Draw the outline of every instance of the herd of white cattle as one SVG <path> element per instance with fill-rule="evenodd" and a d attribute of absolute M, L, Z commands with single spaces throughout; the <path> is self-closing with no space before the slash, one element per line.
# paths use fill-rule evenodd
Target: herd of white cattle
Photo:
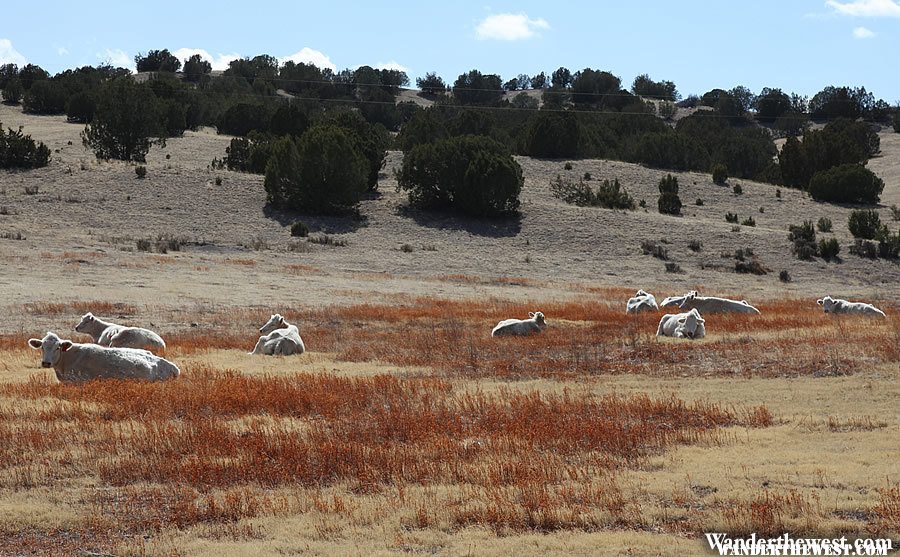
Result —
<path fill-rule="evenodd" d="M 50 331 L 42 339 L 30 338 L 28 343 L 32 348 L 42 350 L 42 368 L 53 368 L 59 381 L 66 383 L 76 383 L 101 378 L 163 380 L 179 377 L 180 371 L 177 365 L 154 353 L 165 350 L 166 344 L 159 334 L 147 329 L 121 325 L 102 320 L 88 312 L 75 327 L 75 331 L 91 336 L 93 344 L 79 343 L 62 339 Z M 652 294 L 640 290 L 626 302 L 626 315 L 676 306 L 685 312 L 661 316 L 656 336 L 692 339 L 704 338 L 706 332 L 703 314 L 734 312 L 759 315 L 760 311 L 746 301 L 702 296 L 695 290 L 681 296 L 667 297 L 659 305 Z M 298 355 L 306 352 L 297 325 L 288 323 L 281 314 L 274 314 L 259 330 L 260 335 L 251 355 Z M 524 336 L 542 332 L 546 329 L 547 323 L 543 312 L 529 312 L 529 319 L 507 319 L 499 322 L 492 330 L 491 336 Z M 827 314 L 858 314 L 885 317 L 885 313 L 871 304 L 859 302 L 852 302 L 827 296 L 816 301 Z"/>

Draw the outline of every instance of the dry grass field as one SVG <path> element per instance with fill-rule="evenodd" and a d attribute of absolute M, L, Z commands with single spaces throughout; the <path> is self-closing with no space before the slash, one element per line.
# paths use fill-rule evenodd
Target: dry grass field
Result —
<path fill-rule="evenodd" d="M 379 194 L 363 202 L 361 221 L 302 217 L 323 244 L 290 237 L 291 216 L 266 211 L 261 177 L 207 169 L 210 160 L 223 155 L 229 137 L 193 131 L 150 153 L 147 179 L 138 180 L 129 164 L 98 162 L 79 143 L 80 126 L 0 105 L 0 122 L 26 131 L 55 150 L 49 168 L 0 175 L 0 233 L 25 239 L 0 239 L 0 493 L 0 555 L 234 556 L 241 555 L 681 555 L 706 553 L 703 531 L 836 537 L 900 537 L 900 265 L 850 256 L 846 220 L 851 208 L 816 203 L 792 190 L 742 180 L 743 196 L 713 185 L 708 174 L 680 173 L 684 217 L 570 207 L 550 196 L 549 180 L 558 173 L 618 179 L 633 196 L 653 207 L 659 171 L 612 161 L 544 161 L 521 158 L 526 180 L 520 219 L 491 224 L 405 210 L 391 172 L 402 156 L 392 152 Z M 25 340 L 49 330 L 84 341 L 72 328 L 87 310 L 115 321 L 158 329 L 183 375 L 168 383 L 102 382 L 76 386 L 59 384 Z M 639 287 L 662 297 L 692 290 L 747 298 L 762 315 L 706 316 L 707 338 L 691 342 L 654 337 L 659 315 L 624 316 L 625 300 Z M 827 215 L 843 248 L 841 263 L 799 262 L 789 252 L 786 225 Z M 298 325 L 309 352 L 297 357 L 249 357 L 260 325 L 276 310 Z M 869 164 L 886 182 L 881 218 L 890 222 L 889 204 L 900 203 L 900 134 L 882 134 L 883 155 Z M 544 311 L 550 327 L 538 337 L 491 339 L 488 331 L 500 318 Z M 877 302 L 888 319 L 826 316 L 814 302 L 824 294 Z M 762 276 L 735 274 L 733 252 L 750 247 L 770 273 Z M 666 273 L 663 262 L 641 253 L 640 240 L 659 241 L 684 273 Z M 138 240 L 173 239 L 166 253 L 138 251 Z M 733 231 L 724 213 L 753 216 L 758 225 Z M 777 279 L 782 268 L 794 277 L 789 284 Z"/>

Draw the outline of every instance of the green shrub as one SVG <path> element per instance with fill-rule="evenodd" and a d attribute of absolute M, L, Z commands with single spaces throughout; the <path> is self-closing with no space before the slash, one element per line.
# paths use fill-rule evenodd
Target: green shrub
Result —
<path fill-rule="evenodd" d="M 617 178 L 612 182 L 605 180 L 594 189 L 582 179 L 577 183 L 558 175 L 550 183 L 550 188 L 553 195 L 567 203 L 583 206 L 598 206 L 613 209 L 620 209 L 635 210 L 635 201 L 621 186 Z"/>
<path fill-rule="evenodd" d="M 857 238 L 849 250 L 851 254 L 871 259 L 877 259 L 879 251 L 878 247 L 874 242 Z"/>
<path fill-rule="evenodd" d="M 812 198 L 819 201 L 846 203 L 855 203 L 874 204 L 878 202 L 885 183 L 866 167 L 856 164 L 845 164 L 823 171 L 817 172 L 810 181 L 808 190 Z"/>
<path fill-rule="evenodd" d="M 140 166 L 135 167 L 135 172 L 136 176 L 140 179 L 144 179 L 145 178 L 147 173 L 147 167 L 142 165 Z"/>
<path fill-rule="evenodd" d="M 24 94 L 22 101 L 23 111 L 27 113 L 50 115 L 53 114 L 62 114 L 66 112 L 66 107 L 67 95 L 65 89 L 56 80 L 41 80 L 35 82 Z"/>
<path fill-rule="evenodd" d="M 792 281 L 792 277 L 791 276 L 787 270 L 781 270 L 779 274 L 779 280 L 782 282 L 788 283 Z"/>
<path fill-rule="evenodd" d="M 896 112 L 895 112 L 893 116 L 892 121 L 893 128 L 895 132 L 900 133 L 900 111 Z"/>
<path fill-rule="evenodd" d="M 689 249 L 694 252 L 698 252 L 702 250 L 702 242 L 701 242 L 697 240 L 691 240 L 688 245 Z"/>
<path fill-rule="evenodd" d="M 712 167 L 711 173 L 713 182 L 718 185 L 724 185 L 728 178 L 727 173 L 727 168 L 722 164 L 717 164 Z"/>
<path fill-rule="evenodd" d="M 185 80 L 191 82 L 200 82 L 202 78 L 210 73 L 212 68 L 210 62 L 203 60 L 199 54 L 194 54 L 189 59 L 184 62 L 183 73 Z"/>
<path fill-rule="evenodd" d="M 345 111 L 326 119 L 325 123 L 336 125 L 348 133 L 359 151 L 366 159 L 368 163 L 367 186 L 370 191 L 377 191 L 379 173 L 384 167 L 387 154 L 387 149 L 391 141 L 390 135 L 382 125 L 370 123 L 356 113 Z"/>
<path fill-rule="evenodd" d="M 423 96 L 428 96 L 432 97 L 446 93 L 447 88 L 446 84 L 441 77 L 437 76 L 436 73 L 432 72 L 426 74 L 424 78 L 416 78 L 416 86 L 420 89 Z"/>
<path fill-rule="evenodd" d="M 93 118 L 94 113 L 96 109 L 96 98 L 92 91 L 81 91 L 69 97 L 66 107 L 66 112 L 68 120 L 72 122 L 85 123 L 89 123 Z"/>
<path fill-rule="evenodd" d="M 820 217 L 817 223 L 817 227 L 819 231 L 823 233 L 827 233 L 832 231 L 833 224 L 830 218 L 826 217 Z"/>
<path fill-rule="evenodd" d="M 743 191 L 742 190 L 742 186 L 739 184 L 734 184 L 733 189 L 733 193 L 736 195 L 742 195 Z"/>
<path fill-rule="evenodd" d="M 752 216 L 745 219 L 745 220 L 741 222 L 742 225 L 747 226 L 755 227 L 756 223 Z"/>
<path fill-rule="evenodd" d="M 878 245 L 879 255 L 884 258 L 891 259 L 897 259 L 900 255 L 900 230 L 895 234 L 890 234 L 885 229 L 880 236 Z"/>
<path fill-rule="evenodd" d="M 900 220 L 900 208 L 895 204 L 890 205 L 890 210 L 892 214 L 893 220 Z"/>
<path fill-rule="evenodd" d="M 704 200 L 701 198 L 697 198 L 695 202 L 695 205 L 698 206 L 703 206 L 704 204 Z"/>
<path fill-rule="evenodd" d="M 582 156 L 585 140 L 584 136 L 585 132 L 577 114 L 573 114 L 558 112 L 545 112 L 541 111 L 532 121 L 527 132 L 525 153 L 533 157 L 558 159 L 563 158 L 578 158 Z"/>
<path fill-rule="evenodd" d="M 226 155 L 223 161 L 225 165 L 229 170 L 259 174 L 264 174 L 270 156 L 271 156 L 275 139 L 270 136 L 251 132 L 248 138 L 234 137 L 226 149 Z"/>
<path fill-rule="evenodd" d="M 738 215 L 730 212 L 727 212 L 725 216 L 725 221 L 729 223 L 737 224 L 739 221 Z"/>
<path fill-rule="evenodd" d="M 309 233 L 309 229 L 307 225 L 301 221 L 297 221 L 292 224 L 290 232 L 292 237 L 307 237 Z"/>
<path fill-rule="evenodd" d="M 679 186 L 677 178 L 669 174 L 660 180 L 658 187 L 660 193 L 672 193 L 677 195 L 679 192 Z"/>
<path fill-rule="evenodd" d="M 271 119 L 271 113 L 267 106 L 256 103 L 236 103 L 223 112 L 216 123 L 218 133 L 240 136 L 246 136 L 253 130 L 263 132 L 268 131 Z"/>
<path fill-rule="evenodd" d="M 150 72 L 154 71 L 173 72 L 177 72 L 181 67 L 181 61 L 166 49 L 161 50 L 151 50 L 145 55 L 139 53 L 134 57 L 136 68 L 138 72 Z"/>
<path fill-rule="evenodd" d="M 24 134 L 21 127 L 17 130 L 9 129 L 4 133 L 2 123 L 0 123 L 0 168 L 5 169 L 17 168 L 28 169 L 44 167 L 50 162 L 50 149 L 43 143 L 36 143 L 30 136 Z"/>
<path fill-rule="evenodd" d="M 658 185 L 660 196 L 658 200 L 658 211 L 662 214 L 668 214 L 677 215 L 681 213 L 682 203 L 678 195 L 679 187 L 677 178 L 668 174 L 661 179 Z"/>
<path fill-rule="evenodd" d="M 806 260 L 811 259 L 817 254 L 816 235 L 812 221 L 807 220 L 800 225 L 790 225 L 788 239 L 793 243 L 792 252 L 800 259 Z"/>
<path fill-rule="evenodd" d="M 150 137 L 160 137 L 165 133 L 160 130 L 158 109 L 154 93 L 149 88 L 137 86 L 131 78 L 120 78 L 104 85 L 98 93 L 97 105 L 93 119 L 81 134 L 85 146 L 91 148 L 98 159 L 117 159 L 126 161 L 143 162 L 153 142 Z"/>
<path fill-rule="evenodd" d="M 840 245 L 836 238 L 833 238 L 821 239 L 818 244 L 818 252 L 821 257 L 826 260 L 836 259 L 840 251 Z"/>
<path fill-rule="evenodd" d="M 519 195 L 523 182 L 521 167 L 501 144 L 489 138 L 480 136 L 461 136 L 414 147 L 404 158 L 403 164 L 397 175 L 397 191 L 406 191 L 411 205 L 427 209 L 453 209 L 472 216 L 496 216 L 516 212 L 519 205 Z"/>
<path fill-rule="evenodd" d="M 367 167 L 365 157 L 358 151 L 350 134 L 335 126 L 326 125 L 312 128 L 296 141 L 290 135 L 275 141 L 266 169 L 264 185 L 267 193 L 268 202 L 276 206 L 312 213 L 327 214 L 344 212 L 355 207 L 366 190 Z"/>
<path fill-rule="evenodd" d="M 869 240 L 877 239 L 887 228 L 882 225 L 878 212 L 873 210 L 853 210 L 848 219 L 848 229 L 854 237 Z"/>
<path fill-rule="evenodd" d="M 12 104 L 18 104 L 21 100 L 24 93 L 24 89 L 21 82 L 18 78 L 12 78 L 4 85 L 2 93 L 2 98 L 5 103 Z"/>

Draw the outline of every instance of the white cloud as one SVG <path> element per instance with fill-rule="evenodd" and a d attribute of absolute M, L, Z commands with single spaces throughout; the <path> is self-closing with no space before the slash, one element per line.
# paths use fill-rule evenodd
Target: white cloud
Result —
<path fill-rule="evenodd" d="M 827 0 L 825 4 L 830 7 L 838 14 L 859 17 L 896 17 L 900 18 L 900 4 L 895 0 L 855 0 L 847 2 L 840 2 L 836 0 Z"/>
<path fill-rule="evenodd" d="M 22 67 L 28 63 L 25 57 L 13 48 L 12 43 L 9 39 L 0 39 L 0 65 L 12 63 Z"/>
<path fill-rule="evenodd" d="M 872 38 L 876 35 L 874 32 L 864 27 L 857 27 L 853 29 L 853 34 L 854 38 L 859 39 L 867 39 Z"/>
<path fill-rule="evenodd" d="M 218 54 L 215 58 L 207 51 L 203 49 L 179 48 L 171 53 L 183 63 L 183 62 L 198 53 L 202 59 L 210 63 L 212 70 L 224 70 L 228 69 L 229 63 L 234 60 L 241 58 L 239 54 L 234 53 L 230 54 Z"/>
<path fill-rule="evenodd" d="M 409 74 L 410 72 L 409 68 L 406 67 L 393 60 L 385 63 L 380 62 L 373 68 L 381 70 L 395 70 Z"/>
<path fill-rule="evenodd" d="M 334 72 L 338 71 L 336 65 L 332 62 L 328 56 L 321 52 L 305 46 L 302 50 L 288 56 L 279 59 L 279 63 L 283 64 L 288 61 L 299 63 L 311 64 L 321 69 L 328 68 Z"/>
<path fill-rule="evenodd" d="M 64 47 L 59 47 L 57 50 L 59 56 L 65 56 L 69 55 L 69 51 Z"/>
<path fill-rule="evenodd" d="M 506 13 L 491 15 L 482 20 L 476 27 L 476 37 L 481 40 L 495 40 L 512 41 L 528 39 L 538 36 L 538 30 L 550 28 L 548 22 L 542 18 L 532 19 L 523 13 L 515 14 Z"/>
<path fill-rule="evenodd" d="M 96 53 L 96 57 L 105 63 L 107 63 L 115 67 L 122 67 L 134 71 L 136 68 L 133 58 L 120 49 L 111 49 L 107 48 L 104 52 L 100 52 Z"/>

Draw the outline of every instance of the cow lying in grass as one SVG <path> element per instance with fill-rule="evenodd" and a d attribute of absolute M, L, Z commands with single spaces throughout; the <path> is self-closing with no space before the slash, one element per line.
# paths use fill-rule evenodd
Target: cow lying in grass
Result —
<path fill-rule="evenodd" d="M 287 323 L 280 314 L 273 314 L 267 323 L 258 330 L 264 336 L 260 336 L 254 350 L 249 354 L 274 355 L 285 355 L 302 354 L 305 350 L 305 346 L 300 336 L 298 326 Z"/>
<path fill-rule="evenodd" d="M 667 297 L 659 304 L 659 308 L 680 306 L 687 297 L 691 295 L 699 296 L 698 291 L 690 291 L 686 294 L 679 296 L 675 296 Z"/>
<path fill-rule="evenodd" d="M 126 348 L 135 348 L 151 350 L 164 350 L 166 346 L 162 338 L 156 333 L 148 329 L 126 326 L 104 321 L 90 313 L 86 313 L 75 327 L 75 331 L 91 335 L 94 342 L 102 346 Z"/>
<path fill-rule="evenodd" d="M 868 303 L 858 302 L 851 302 L 841 299 L 835 299 L 825 295 L 825 297 L 817 300 L 817 304 L 823 307 L 825 313 L 842 314 L 858 314 L 874 316 L 886 317 L 885 313 L 873 305 Z"/>
<path fill-rule="evenodd" d="M 630 298 L 627 302 L 626 307 L 626 314 L 639 313 L 645 311 L 657 311 L 659 307 L 654 296 L 642 290 L 638 290 L 634 297 Z"/>
<path fill-rule="evenodd" d="M 543 312 L 529 312 L 529 319 L 524 320 L 514 319 L 509 319 L 501 321 L 494 327 L 491 333 L 491 337 L 504 336 L 524 336 L 542 332 L 547 326 Z"/>
<path fill-rule="evenodd" d="M 679 338 L 699 339 L 705 337 L 705 321 L 696 309 L 691 309 L 689 312 L 677 314 L 668 314 L 661 317 L 658 328 L 657 336 L 665 336 Z"/>
<path fill-rule="evenodd" d="M 686 310 L 696 309 L 703 314 L 732 312 L 754 314 L 760 314 L 759 310 L 751 305 L 745 300 L 733 300 L 716 297 L 701 297 L 695 291 L 686 296 L 679 306 L 681 310 Z"/>
<path fill-rule="evenodd" d="M 60 339 L 55 333 L 48 332 L 43 339 L 32 338 L 27 342 L 33 349 L 42 349 L 42 367 L 55 369 L 57 380 L 66 383 L 75 383 L 98 379 L 129 379 L 162 380 L 179 377 L 180 371 L 175 364 L 146 350 L 129 348 L 111 348 L 93 344 L 82 344 Z"/>

